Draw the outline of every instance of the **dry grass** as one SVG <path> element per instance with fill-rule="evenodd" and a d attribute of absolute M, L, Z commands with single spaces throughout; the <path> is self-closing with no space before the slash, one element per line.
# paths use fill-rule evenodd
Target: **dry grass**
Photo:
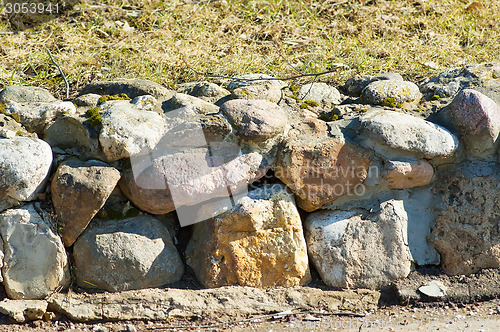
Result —
<path fill-rule="evenodd" d="M 338 69 L 335 73 L 319 77 L 321 81 L 337 84 L 358 73 L 373 73 L 397 71 L 413 82 L 431 76 L 443 69 L 470 63 L 500 60 L 500 0 L 473 2 L 456 0 L 369 1 L 255 0 L 199 1 L 184 0 L 164 1 L 157 0 L 141 1 L 92 1 L 88 0 L 50 21 L 33 26 L 17 34 L 1 34 L 15 29 L 5 13 L 0 14 L 0 87 L 12 84 L 26 84 L 47 87 L 60 97 L 64 96 L 64 83 L 45 51 L 50 50 L 67 75 L 73 94 L 89 81 L 120 78 L 146 78 L 165 85 L 174 85 L 181 82 L 206 79 L 189 70 L 183 61 L 200 71 L 224 75 L 235 75 L 252 72 L 264 73 L 279 77 L 297 74 L 297 72 L 310 73 Z M 126 22 L 134 31 L 122 28 Z M 219 83 L 227 82 L 220 79 L 207 79 Z"/>

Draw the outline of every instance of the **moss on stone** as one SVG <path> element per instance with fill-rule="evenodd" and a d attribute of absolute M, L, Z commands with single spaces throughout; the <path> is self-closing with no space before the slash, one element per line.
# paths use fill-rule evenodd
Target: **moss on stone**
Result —
<path fill-rule="evenodd" d="M 310 99 L 308 99 L 303 102 L 312 107 L 316 107 L 320 105 L 315 101 Z"/>
<path fill-rule="evenodd" d="M 21 123 L 21 119 L 19 114 L 13 113 L 9 115 L 18 123 Z"/>
<path fill-rule="evenodd" d="M 99 98 L 98 103 L 99 104 L 101 104 L 107 101 L 114 100 L 129 100 L 131 99 L 127 94 L 121 93 L 123 94 L 108 95 L 104 95 Z"/>
<path fill-rule="evenodd" d="M 436 94 L 430 97 L 432 98 L 429 98 L 433 101 L 439 100 L 441 97 L 438 95 Z"/>
<path fill-rule="evenodd" d="M 91 107 L 85 114 L 85 116 L 90 120 L 88 120 L 91 126 L 93 127 L 100 126 L 102 123 L 102 117 L 100 113 L 100 108 L 98 107 Z"/>
<path fill-rule="evenodd" d="M 392 97 L 387 97 L 389 98 L 385 98 L 382 102 L 382 105 L 390 107 L 397 107 L 397 103 L 396 99 Z"/>
<path fill-rule="evenodd" d="M 300 88 L 301 87 L 293 85 L 289 87 L 290 90 L 294 96 L 296 96 Z"/>

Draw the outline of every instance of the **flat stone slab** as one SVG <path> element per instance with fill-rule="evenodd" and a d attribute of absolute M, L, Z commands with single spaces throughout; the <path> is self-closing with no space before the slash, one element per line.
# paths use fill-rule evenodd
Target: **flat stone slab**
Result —
<path fill-rule="evenodd" d="M 37 320 L 42 319 L 47 310 L 48 302 L 41 300 L 13 300 L 5 299 L 0 302 L 0 313 L 7 315 L 13 319 L 16 323 L 22 323 L 26 321 Z"/>
<path fill-rule="evenodd" d="M 148 320 L 153 321 L 164 320 L 174 316 L 219 315 L 223 314 L 234 316 L 263 314 L 281 312 L 294 309 L 309 310 L 325 310 L 329 312 L 346 311 L 344 312 L 361 313 L 378 308 L 380 293 L 368 290 L 330 291 L 307 287 L 299 287 L 265 290 L 248 287 L 237 287 L 230 286 L 214 289 L 191 290 L 181 289 L 147 289 L 135 291 L 127 291 L 119 293 L 79 294 L 54 294 L 48 300 L 50 309 L 65 314 L 69 319 L 83 322 L 101 320 Z"/>

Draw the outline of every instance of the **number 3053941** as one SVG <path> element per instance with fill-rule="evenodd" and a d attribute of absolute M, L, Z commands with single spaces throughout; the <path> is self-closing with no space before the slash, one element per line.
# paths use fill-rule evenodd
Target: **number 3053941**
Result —
<path fill-rule="evenodd" d="M 4 1 L 3 5 L 7 14 L 55 14 L 59 13 L 59 4 L 50 2 L 42 3 L 33 2 L 25 1 L 27 2 Z"/>

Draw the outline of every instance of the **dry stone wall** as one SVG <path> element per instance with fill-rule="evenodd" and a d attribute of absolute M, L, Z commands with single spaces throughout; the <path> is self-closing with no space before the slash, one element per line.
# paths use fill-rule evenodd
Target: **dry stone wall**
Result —
<path fill-rule="evenodd" d="M 224 87 L 204 81 L 182 84 L 175 91 L 142 79 L 90 83 L 74 100 L 58 101 L 46 89 L 11 85 L 0 92 L 0 279 L 11 299 L 42 299 L 69 286 L 71 274 L 75 275 L 78 286 L 113 291 L 132 290 L 167 285 L 182 278 L 187 265 L 206 288 L 236 285 L 264 288 L 301 286 L 310 283 L 312 266 L 329 287 L 380 289 L 406 277 L 417 266 L 434 264 L 450 275 L 467 274 L 500 266 L 500 180 L 499 175 L 500 95 L 500 64 L 480 64 L 449 70 L 418 86 L 394 73 L 372 76 L 356 76 L 338 88 L 318 82 L 298 87 L 261 75 L 244 75 Z M 191 229 L 188 241 L 179 240 L 179 228 Z"/>

